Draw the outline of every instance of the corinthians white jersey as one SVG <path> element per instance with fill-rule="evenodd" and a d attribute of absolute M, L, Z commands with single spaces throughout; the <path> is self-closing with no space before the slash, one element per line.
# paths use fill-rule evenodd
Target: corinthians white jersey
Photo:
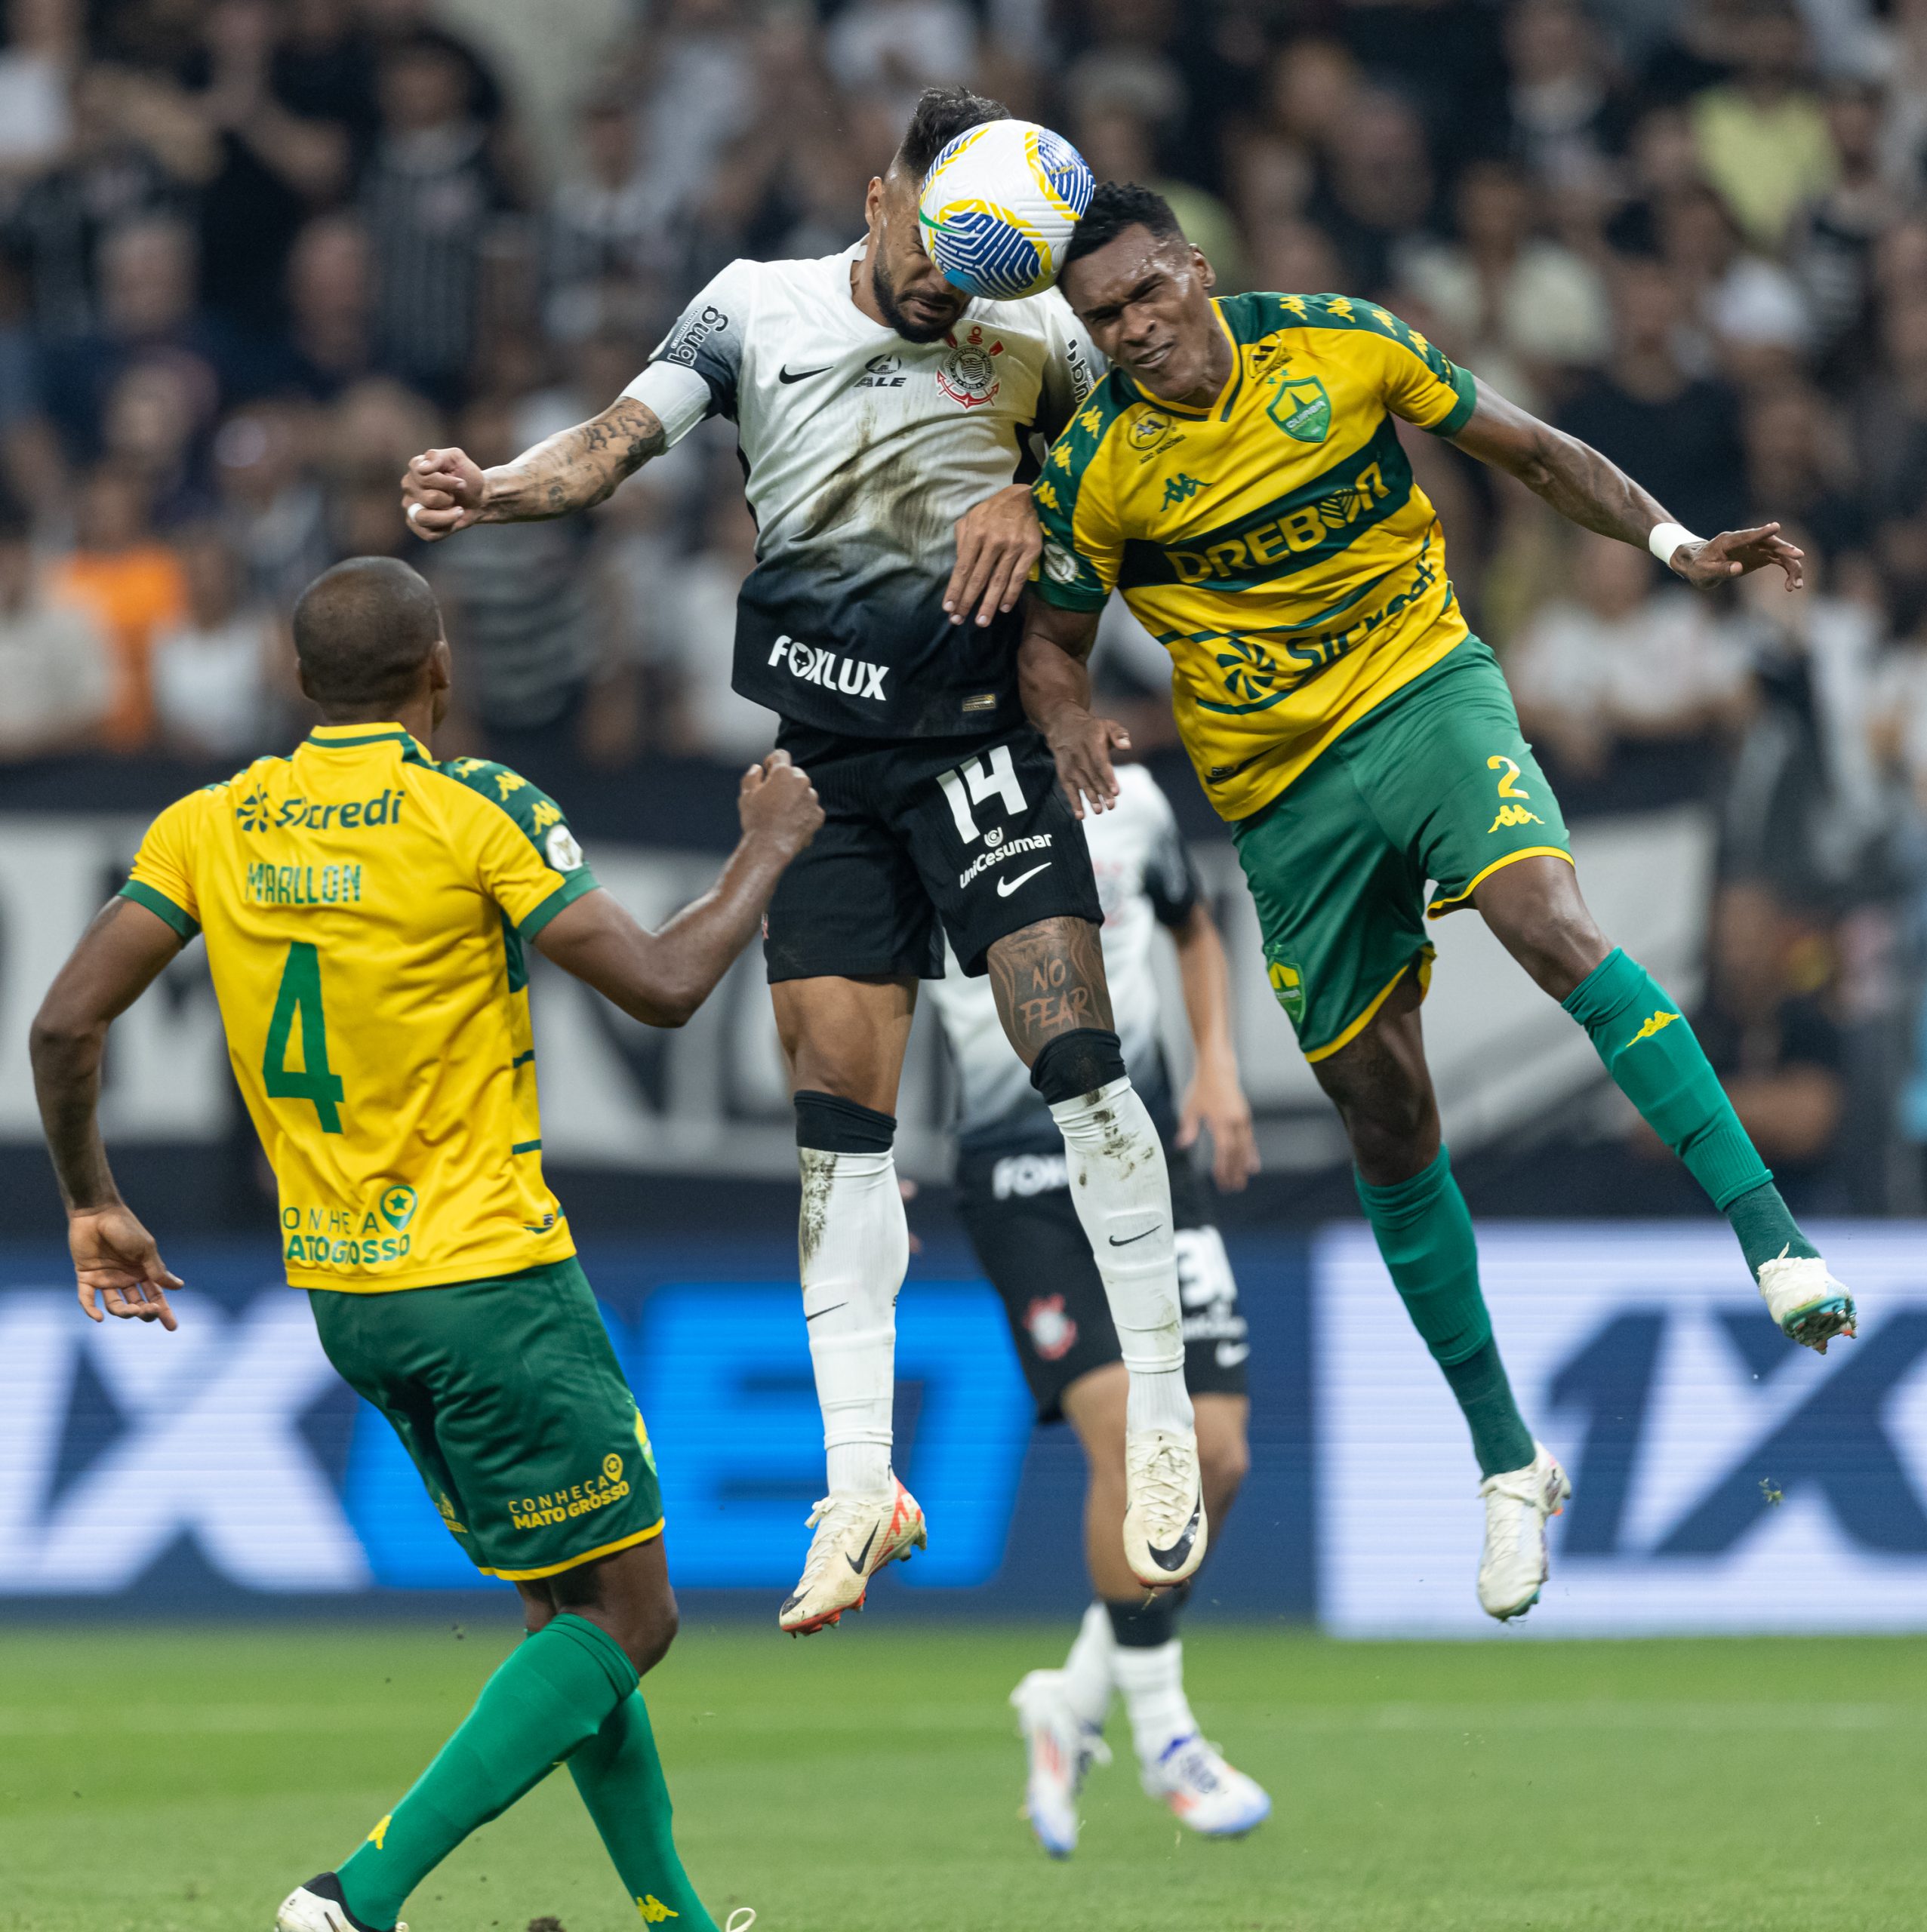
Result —
<path fill-rule="evenodd" d="M 1113 811 L 1086 817 L 1084 826 L 1104 915 L 1102 943 L 1116 1029 L 1133 1083 L 1159 1112 L 1169 1106 L 1168 1085 L 1159 1046 L 1159 1000 L 1152 960 L 1155 929 L 1183 924 L 1200 894 L 1200 887 L 1170 803 L 1148 771 L 1137 764 L 1117 768 L 1120 795 Z M 956 1065 L 960 1084 L 958 1140 L 965 1151 L 1061 1150 L 1061 1136 L 1003 1032 L 988 977 L 966 979 L 953 955 L 944 979 L 927 984 Z"/>
<path fill-rule="evenodd" d="M 1091 389 L 1103 365 L 1066 303 L 1054 291 L 1017 302 L 972 302 L 947 337 L 926 345 L 908 342 L 857 308 L 850 285 L 863 245 L 821 260 L 732 263 L 695 297 L 626 393 L 650 405 L 674 442 L 706 416 L 721 414 L 737 423 L 748 500 L 758 524 L 757 561 L 739 597 L 733 683 L 737 691 L 790 721 L 838 733 L 894 738 L 986 734 L 1020 722 L 1014 663 L 1020 613 L 978 626 L 950 625 L 941 600 L 956 556 L 953 525 L 964 511 L 1013 481 L 1030 432 L 1053 438 Z"/>

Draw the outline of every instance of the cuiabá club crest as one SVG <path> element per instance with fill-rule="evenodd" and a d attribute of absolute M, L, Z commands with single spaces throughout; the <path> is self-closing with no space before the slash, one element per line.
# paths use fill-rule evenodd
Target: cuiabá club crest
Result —
<path fill-rule="evenodd" d="M 1000 381 L 995 359 L 1004 352 L 1004 344 L 994 337 L 987 340 L 983 326 L 973 324 L 961 340 L 953 332 L 945 334 L 949 352 L 938 362 L 935 379 L 943 392 L 967 410 L 991 402 L 999 392 Z"/>

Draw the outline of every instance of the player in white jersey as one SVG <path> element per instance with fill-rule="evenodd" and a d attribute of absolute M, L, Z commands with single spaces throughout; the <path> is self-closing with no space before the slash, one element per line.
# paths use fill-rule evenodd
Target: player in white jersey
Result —
<path fill-rule="evenodd" d="M 734 420 L 759 532 L 756 565 L 739 598 L 734 688 L 780 715 L 779 742 L 810 774 L 827 815 L 806 870 L 794 867 L 768 912 L 765 950 L 799 1123 L 801 1281 L 830 1469 L 802 1579 L 779 1616 L 793 1632 L 819 1629 L 861 1603 L 870 1574 L 925 1541 L 922 1513 L 891 1472 L 894 1303 L 908 1252 L 892 1155 L 894 1102 L 919 979 L 940 977 L 946 935 L 969 974 L 990 974 L 1002 1025 L 1054 1117 L 1129 1374 L 1126 1561 L 1147 1586 L 1175 1586 L 1196 1569 L 1208 1538 L 1184 1361 L 1168 1183 L 1156 1128 L 1128 1078 L 1113 1022 L 1097 931 L 1103 916 L 1085 844 L 1044 742 L 1024 719 L 1016 688 L 1017 603 L 1042 547 L 1027 494 L 1013 480 L 1033 441 L 1060 429 L 1094 380 L 1094 354 L 1058 297 L 987 304 L 949 286 L 924 251 L 916 214 L 922 177 L 950 139 L 1005 111 L 958 88 L 926 92 L 888 171 L 869 186 L 865 240 L 845 254 L 814 261 L 733 263 L 694 298 L 641 375 L 602 414 L 485 472 L 458 449 L 425 451 L 402 480 L 405 509 L 418 534 L 436 540 L 475 522 L 557 517 L 594 504 L 708 414 Z"/>
<path fill-rule="evenodd" d="M 1026 1811 L 1042 1846 L 1054 1857 L 1067 1856 L 1077 1842 L 1077 1792 L 1091 1764 L 1109 1760 L 1101 1732 L 1114 1691 L 1125 1700 L 1144 1788 L 1193 1829 L 1217 1836 L 1242 1834 L 1269 1815 L 1269 1797 L 1202 1737 L 1184 1696 L 1177 1618 L 1189 1586 L 1147 1595 L 1121 1561 L 1118 1530 L 1124 1506 L 1125 1374 L 1104 1296 L 1080 1229 L 1064 1156 L 1051 1120 L 1008 1047 L 984 983 L 953 973 L 930 989 L 959 1078 L 957 1182 L 959 1210 L 980 1263 L 1001 1296 L 1040 1423 L 1070 1420 L 1086 1453 L 1086 1559 L 1096 1595 L 1064 1666 L 1030 1672 L 1012 1695 L 1028 1752 Z M 1084 823 L 1104 915 L 1102 943 L 1116 1029 L 1168 1152 L 1171 1177 L 1189 1389 L 1193 1400 L 1206 1509 L 1217 1534 L 1248 1465 L 1245 1324 L 1226 1251 L 1190 1150 L 1202 1126 L 1210 1130 L 1219 1185 L 1242 1189 L 1257 1163 L 1232 1042 L 1228 981 L 1222 944 L 1168 801 L 1145 768 L 1124 766 L 1116 808 Z M 1175 939 L 1196 1066 L 1181 1109 L 1174 1107 L 1162 1051 L 1153 946 L 1161 925 Z"/>

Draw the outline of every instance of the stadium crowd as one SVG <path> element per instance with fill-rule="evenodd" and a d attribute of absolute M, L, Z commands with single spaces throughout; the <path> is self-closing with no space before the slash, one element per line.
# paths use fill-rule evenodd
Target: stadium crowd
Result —
<path fill-rule="evenodd" d="M 923 85 L 962 78 L 1071 134 L 1098 174 L 1162 187 L 1227 288 L 1341 289 L 1384 301 L 1482 376 L 1620 460 L 1697 531 L 1779 517 L 1808 551 L 1811 589 L 1788 599 L 1764 572 L 1722 599 L 1696 599 L 1635 552 L 1568 532 L 1525 493 L 1422 436 L 1412 455 L 1449 531 L 1454 576 L 1477 628 L 1496 645 L 1571 815 L 1704 803 L 1720 825 L 1706 1029 L 1767 1158 L 1823 1208 L 1917 1204 L 1927 1125 L 1927 1020 L 1917 1026 L 1927 854 L 1927 0 L 642 0 L 576 85 L 571 141 L 531 140 L 513 40 L 483 34 L 490 7 L 418 0 L 12 0 L 0 93 L 0 759 L 151 753 L 227 759 L 299 728 L 282 635 L 294 592 L 340 555 L 392 552 L 431 572 L 463 669 L 462 743 L 535 770 L 762 749 L 771 721 L 728 689 L 734 595 L 755 545 L 727 425 L 710 424 L 588 519 L 479 530 L 432 552 L 400 520 L 396 478 L 417 449 L 457 441 L 485 463 L 603 406 L 630 378 L 682 301 L 731 257 L 828 253 L 861 233 L 863 195 Z M 1163 736 L 1162 653 L 1116 609 L 1105 635 L 1105 688 L 1144 740 Z"/>

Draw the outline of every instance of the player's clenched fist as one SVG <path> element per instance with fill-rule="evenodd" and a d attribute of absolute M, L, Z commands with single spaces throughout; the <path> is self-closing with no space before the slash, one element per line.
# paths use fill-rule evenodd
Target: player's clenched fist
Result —
<path fill-rule="evenodd" d="M 411 460 L 401 482 L 404 513 L 414 534 L 425 540 L 432 542 L 479 521 L 487 494 L 487 481 L 480 466 L 459 448 L 429 449 Z"/>
<path fill-rule="evenodd" d="M 739 797 L 740 818 L 745 835 L 762 835 L 783 846 L 791 857 L 806 847 L 824 821 L 824 813 L 808 775 L 793 764 L 787 753 L 778 749 L 745 773 Z"/>

